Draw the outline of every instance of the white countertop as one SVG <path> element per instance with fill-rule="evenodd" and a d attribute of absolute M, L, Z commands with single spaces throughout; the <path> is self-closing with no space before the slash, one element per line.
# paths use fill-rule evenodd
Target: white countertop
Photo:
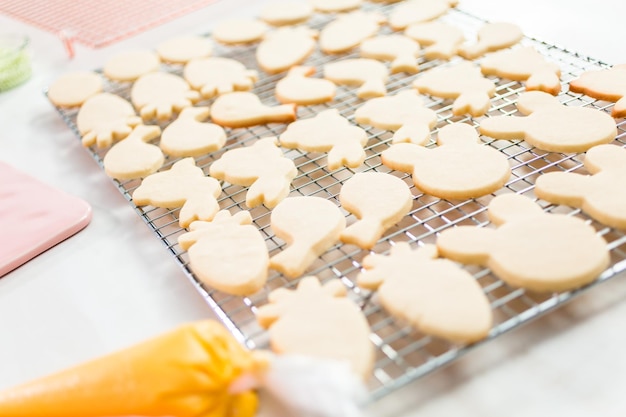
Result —
<path fill-rule="evenodd" d="M 205 33 L 216 20 L 236 12 L 253 14 L 262 2 L 227 0 L 104 49 L 90 50 L 78 45 L 76 58 L 70 61 L 57 37 L 0 15 L 0 31 L 26 33 L 33 39 L 34 75 L 26 84 L 0 95 L 0 159 L 52 185 L 86 200 L 93 206 L 93 220 L 86 229 L 0 279 L 0 388 L 5 388 L 132 344 L 183 322 L 210 317 L 211 310 L 174 261 L 84 149 L 42 94 L 43 87 L 68 70 L 98 68 L 115 52 L 136 47 L 149 47 L 178 33 Z M 557 311 L 480 347 L 450 366 L 407 386 L 368 407 L 368 416 L 554 416 L 623 415 L 626 405 L 623 389 L 626 384 L 626 335 L 622 318 L 626 317 L 626 281 L 620 277 L 593 289 Z M 524 3 L 501 0 L 460 0 L 462 8 L 488 20 L 503 20 L 518 23 L 527 34 L 613 64 L 626 62 L 626 48 L 622 37 L 626 4 L 623 0 L 587 1 L 529 0 Z"/>

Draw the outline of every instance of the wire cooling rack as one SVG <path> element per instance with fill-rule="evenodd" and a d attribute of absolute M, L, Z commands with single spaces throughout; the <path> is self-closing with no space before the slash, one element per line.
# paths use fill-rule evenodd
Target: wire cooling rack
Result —
<path fill-rule="evenodd" d="M 549 312 L 588 289 L 626 271 L 626 233 L 599 224 L 578 210 L 537 200 L 547 212 L 564 213 L 583 218 L 607 241 L 611 255 L 611 266 L 593 283 L 575 291 L 541 294 L 511 287 L 480 266 L 463 266 L 475 277 L 490 301 L 494 316 L 494 325 L 487 339 L 470 346 L 461 346 L 422 334 L 404 323 L 389 316 L 379 305 L 374 294 L 355 286 L 356 277 L 368 252 L 351 245 L 338 244 L 319 257 L 307 271 L 307 275 L 315 275 L 323 281 L 338 277 L 346 286 L 350 297 L 361 307 L 371 326 L 370 340 L 376 346 L 376 364 L 369 385 L 372 401 L 407 383 L 447 364 L 469 351 L 520 325 Z M 393 244 L 403 241 L 416 245 L 435 243 L 438 233 L 456 225 L 488 226 L 486 207 L 495 194 L 518 193 L 534 198 L 534 180 L 543 173 L 558 170 L 585 173 L 581 154 L 565 154 L 541 151 L 521 141 L 496 141 L 483 137 L 484 145 L 493 147 L 508 157 L 513 174 L 505 187 L 491 195 L 469 200 L 444 200 L 423 194 L 413 186 L 410 176 L 390 170 L 381 164 L 380 153 L 390 145 L 392 132 L 366 127 L 369 137 L 366 162 L 358 169 L 344 168 L 332 171 L 326 168 L 326 154 L 285 150 L 285 155 L 295 161 L 299 174 L 293 181 L 290 196 L 320 196 L 339 204 L 338 197 L 342 184 L 357 171 L 390 172 L 407 182 L 415 198 L 409 215 L 389 230 L 372 250 L 377 253 L 386 253 Z M 227 295 L 203 286 L 188 268 L 188 255 L 177 245 L 177 238 L 186 231 L 178 226 L 178 211 L 149 207 L 135 207 L 130 197 L 141 181 L 113 182 L 181 266 L 218 315 L 237 337 L 250 348 L 268 347 L 268 335 L 256 323 L 255 310 L 266 303 L 269 291 L 281 287 L 292 287 L 298 283 L 272 270 L 265 289 L 249 297 Z M 567 84 L 586 70 L 608 68 L 607 64 L 534 39 L 525 38 L 521 43 L 533 46 L 550 60 L 559 64 L 562 71 L 563 92 L 558 97 L 565 105 L 584 106 L 610 112 L 611 104 L 568 92 Z M 280 135 L 286 127 L 281 123 L 227 130 L 228 141 L 223 150 L 195 159 L 207 174 L 209 165 L 230 149 L 250 145 L 260 138 Z M 524 86 L 518 82 L 491 77 L 498 87 L 486 117 L 517 114 L 515 103 Z M 327 108 L 335 108 L 354 123 L 354 109 L 364 102 L 355 96 L 355 88 L 339 87 L 333 103 L 298 107 L 298 119 L 308 118 Z M 425 97 L 426 104 L 438 114 L 437 127 L 432 133 L 434 139 L 437 129 L 449 123 L 462 122 L 478 126 L 482 118 L 452 116 L 451 101 Z M 283 249 L 284 244 L 270 229 L 270 211 L 263 206 L 250 210 L 256 225 L 264 236 L 271 256 Z M 245 187 L 224 184 L 219 207 L 234 212 L 245 209 Z M 484 22 L 460 10 L 453 9 L 443 19 L 464 30 L 470 39 Z M 248 67 L 257 69 L 253 47 L 216 47 L 216 54 L 239 60 Z M 282 76 L 265 76 L 260 70 L 261 78 L 253 90 L 265 104 L 278 104 L 274 96 L 275 82 Z M 390 94 L 410 87 L 413 80 L 421 75 L 394 74 L 386 85 Z M 324 63 L 343 58 L 355 57 L 356 53 L 330 57 L 317 51 L 305 62 L 318 68 L 318 76 Z M 70 128 L 79 136 L 75 123 L 77 111 L 58 108 L 59 112 Z M 108 82 L 106 90 L 128 98 L 130 85 Z M 625 124 L 622 119 L 618 124 L 618 136 L 615 143 L 621 146 L 626 144 Z M 449 63 L 420 60 L 421 72 Z M 309 24 L 320 29 L 331 17 L 317 15 Z M 100 165 L 106 150 L 88 148 L 89 152 Z M 366 5 L 365 9 L 375 9 L 386 13 L 391 6 Z M 181 66 L 164 66 L 163 70 L 181 74 Z M 178 159 L 168 158 L 162 170 L 168 169 Z M 349 224 L 354 221 L 353 216 L 343 210 Z"/>

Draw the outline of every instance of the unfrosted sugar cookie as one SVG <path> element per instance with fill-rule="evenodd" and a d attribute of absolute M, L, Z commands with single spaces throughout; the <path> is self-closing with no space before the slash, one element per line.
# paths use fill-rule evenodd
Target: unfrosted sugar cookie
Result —
<path fill-rule="evenodd" d="M 438 139 L 439 146 L 433 149 L 429 149 L 412 144 L 401 143 L 393 145 L 381 153 L 382 161 L 384 165 L 396 170 L 412 173 L 413 180 L 416 186 L 425 193 L 441 198 L 450 199 L 462 199 L 479 197 L 493 192 L 501 188 L 510 177 L 511 170 L 506 156 L 493 148 L 480 144 L 478 134 L 472 126 L 462 123 L 448 125 L 440 129 Z"/>
<path fill-rule="evenodd" d="M 393 8 L 390 14 L 389 21 L 390 26 L 395 30 L 403 30 L 409 25 L 415 23 L 433 20 L 449 11 L 450 7 L 456 6 L 458 0 L 409 0 L 399 4 Z"/>
<path fill-rule="evenodd" d="M 255 94 L 248 92 L 234 92 L 219 96 L 212 105 L 211 110 L 211 116 L 213 121 L 222 126 L 234 128 L 245 127 L 269 123 L 288 123 L 296 120 L 296 106 L 293 104 L 285 104 L 277 106 L 265 106 Z"/>
<path fill-rule="evenodd" d="M 458 50 L 459 55 L 469 60 L 477 58 L 487 53 L 512 46 L 519 42 L 523 37 L 523 33 L 517 25 L 505 22 L 485 23 L 479 30 L 477 34 L 477 42 L 472 44 L 465 44 L 460 46 Z"/>
<path fill-rule="evenodd" d="M 158 126 L 138 125 L 125 139 L 111 147 L 104 157 L 103 162 L 104 168 L 107 175 L 114 179 L 123 180 L 142 178 L 154 173 L 164 164 L 164 156 L 159 147 L 145 142 L 147 142 L 160 136 L 161 130 Z"/>
<path fill-rule="evenodd" d="M 262 327 L 269 328 L 270 345 L 273 351 L 280 354 L 297 354 L 336 360 L 349 363 L 353 371 L 365 380 L 369 377 L 374 365 L 374 350 L 369 338 L 370 331 L 368 323 L 364 315 L 357 305 L 346 297 L 346 289 L 339 279 L 334 279 L 321 286 L 317 277 L 311 276 L 302 279 L 295 290 L 282 288 L 272 291 L 268 297 L 268 303 L 257 310 L 257 320 Z"/>
<path fill-rule="evenodd" d="M 399 242 L 391 248 L 389 255 L 371 254 L 363 259 L 364 271 L 357 276 L 357 284 L 361 287 L 378 291 L 379 300 L 383 307 L 394 316 L 407 321 L 423 333 L 439 337 L 457 343 L 472 343 L 487 337 L 492 326 L 493 316 L 489 301 L 474 277 L 451 261 L 438 258 L 437 247 L 428 245 L 412 250 L 407 242 Z"/>
<path fill-rule="evenodd" d="M 443 22 L 436 21 L 431 22 L 415 23 L 408 26 L 405 30 L 405 35 L 417 41 L 422 46 L 426 46 L 424 49 L 424 57 L 427 59 L 439 59 L 448 60 L 456 55 L 458 48 L 465 40 L 464 34 L 459 28 Z"/>
<path fill-rule="evenodd" d="M 373 36 L 379 31 L 380 25 L 385 22 L 384 16 L 376 12 L 357 11 L 341 15 L 326 25 L 320 33 L 319 42 L 320 49 L 325 53 L 330 54 L 336 54 L 345 52 L 357 46 L 366 39 Z"/>
<path fill-rule="evenodd" d="M 194 59 L 188 62 L 183 71 L 183 76 L 193 89 L 199 90 L 204 98 L 211 98 L 215 96 L 235 91 L 246 91 L 251 90 L 254 84 L 258 79 L 258 75 L 257 71 L 248 69 L 241 63 L 233 59 L 218 57 L 203 58 Z"/>
<path fill-rule="evenodd" d="M 120 53 L 109 59 L 104 65 L 103 72 L 106 77 L 112 80 L 126 82 L 134 81 L 143 75 L 149 73 L 159 71 L 160 61 L 159 56 L 154 52 L 150 50 L 134 50 Z"/>
<path fill-rule="evenodd" d="M 257 42 L 261 40 L 269 28 L 263 21 L 252 18 L 234 18 L 223 20 L 214 27 L 212 34 L 214 39 L 225 44 L 244 44 Z"/>
<path fill-rule="evenodd" d="M 114 140 L 119 140 L 124 138 L 130 134 L 134 126 L 141 124 L 141 118 L 137 116 L 133 107 L 129 102 L 116 95 L 108 93 L 100 93 L 86 100 L 78 112 L 76 122 L 77 127 L 82 137 L 82 145 L 89 146 L 95 145 L 100 148 L 104 148 L 110 146 Z"/>
<path fill-rule="evenodd" d="M 596 99 L 610 101 L 616 103 L 612 110 L 612 116 L 616 118 L 621 118 L 626 117 L 626 64 L 617 65 L 609 69 L 584 72 L 579 78 L 570 82 L 570 91 L 585 94 Z"/>
<path fill-rule="evenodd" d="M 205 176 L 201 168 L 197 167 L 193 158 L 185 158 L 175 163 L 169 170 L 155 173 L 144 178 L 141 184 L 132 194 L 133 202 L 138 206 L 150 205 L 163 208 L 181 208 L 179 215 L 179 225 L 184 228 L 189 226 L 194 220 L 211 221 L 220 208 L 216 200 L 222 192 L 220 184 L 216 179 Z"/>
<path fill-rule="evenodd" d="M 371 38 L 366 39 L 361 43 L 360 50 L 361 57 L 389 61 L 391 61 L 391 73 L 407 72 L 411 74 L 419 72 L 419 66 L 417 60 L 420 54 L 420 45 L 412 39 L 406 36 L 398 34 L 393 34 L 389 35 L 381 35 Z"/>
<path fill-rule="evenodd" d="M 271 227 L 276 236 L 287 243 L 287 247 L 270 258 L 270 267 L 279 271 L 289 278 L 295 278 L 303 274 L 308 267 L 323 253 L 338 242 L 341 234 L 345 227 L 347 221 L 338 207 L 333 203 L 325 198 L 310 196 L 286 198 L 275 207 L 271 214 Z"/>
<path fill-rule="evenodd" d="M 290 69 L 286 76 L 276 83 L 275 92 L 277 99 L 282 103 L 294 103 L 298 105 L 309 105 L 322 103 L 332 101 L 335 95 L 336 87 L 334 83 L 329 80 L 309 77 L 315 72 L 315 67 L 305 66 L 297 66 Z"/>
<path fill-rule="evenodd" d="M 532 45 L 511 50 L 507 50 L 494 53 L 484 58 L 481 62 L 481 70 L 484 75 L 493 75 L 517 81 L 525 81 L 527 90 L 537 90 L 556 95 L 560 92 L 561 88 L 560 79 L 560 69 L 558 65 L 547 61 Z"/>
<path fill-rule="evenodd" d="M 261 10 L 259 17 L 262 20 L 271 25 L 276 26 L 292 25 L 302 23 L 308 20 L 313 15 L 313 6 L 309 3 L 298 1 L 293 1 L 278 0 L 266 4 Z"/>
<path fill-rule="evenodd" d="M 482 116 L 487 112 L 490 106 L 490 99 L 495 93 L 495 83 L 481 75 L 480 68 L 469 62 L 462 62 L 453 66 L 432 69 L 424 73 L 412 83 L 419 92 L 443 98 L 454 99 L 453 108 L 453 114 L 460 115 L 468 113 L 474 117 Z"/>
<path fill-rule="evenodd" d="M 56 106 L 67 107 L 73 107 L 80 106 L 89 98 L 101 92 L 103 88 L 103 82 L 101 76 L 97 73 L 86 71 L 79 71 L 65 74 L 55 80 L 48 89 L 47 94 L 48 99 Z"/>
<path fill-rule="evenodd" d="M 536 91 L 520 94 L 517 105 L 518 110 L 528 117 L 504 116 L 498 116 L 485 119 L 480 122 L 480 133 L 498 139 L 523 139 L 531 145 L 543 150 L 555 152 L 584 152 L 593 146 L 610 142 L 618 135 L 614 119 L 602 111 L 591 108 L 575 106 L 567 106 L 560 103 L 558 99 L 547 93 Z"/>
<path fill-rule="evenodd" d="M 362 4 L 362 0 L 309 0 L 310 4 L 312 4 L 316 11 L 326 13 L 330 13 L 343 12 L 359 8 Z"/>
<path fill-rule="evenodd" d="M 409 188 L 404 181 L 392 175 L 379 172 L 363 172 L 355 174 L 342 185 L 339 197 L 342 207 L 356 216 L 359 220 L 346 228 L 340 235 L 341 242 L 354 244 L 364 249 L 371 249 L 384 233 L 388 229 L 400 221 L 404 216 L 408 214 L 412 206 L 413 198 Z"/>
<path fill-rule="evenodd" d="M 566 172 L 550 172 L 538 177 L 536 181 L 535 194 L 540 198 L 556 204 L 562 204 L 580 208 L 586 213 L 603 224 L 620 229 L 626 229 L 626 178 L 626 149 L 616 145 L 605 144 L 593 147 L 585 154 L 584 165 L 591 175 L 584 175 Z"/>
<path fill-rule="evenodd" d="M 353 58 L 329 63 L 324 65 L 323 70 L 325 78 L 339 84 L 354 86 L 358 86 L 357 95 L 360 98 L 365 99 L 384 96 L 386 92 L 385 84 L 388 80 L 389 72 L 386 66 L 382 63 L 376 60 L 365 58 Z"/>
<path fill-rule="evenodd" d="M 430 131 L 437 124 L 437 116 L 435 112 L 425 107 L 422 97 L 413 90 L 405 90 L 390 96 L 374 98 L 369 100 L 358 108 L 355 112 L 355 121 L 360 124 L 368 124 L 378 128 L 394 131 L 392 143 L 409 142 L 420 145 L 425 145 L 430 139 Z"/>
<path fill-rule="evenodd" d="M 158 45 L 156 50 L 162 61 L 177 64 L 184 64 L 193 59 L 204 58 L 210 56 L 213 50 L 213 45 L 207 37 L 201 36 L 188 35 L 186 36 L 181 36 L 166 40 Z"/>
<path fill-rule="evenodd" d="M 251 224 L 252 220 L 248 211 L 241 211 L 231 216 L 228 211 L 223 210 L 218 212 L 212 221 L 196 221 L 191 224 L 189 232 L 182 235 L 178 238 L 178 242 L 182 249 L 188 251 L 190 268 L 200 281 L 210 287 L 228 294 L 245 296 L 253 294 L 262 288 L 267 280 L 269 257 L 265 241 L 257 228 Z"/>
<path fill-rule="evenodd" d="M 179 112 L 184 108 L 192 106 L 193 103 L 199 100 L 200 96 L 198 92 L 191 90 L 187 82 L 182 78 L 176 75 L 168 73 L 156 72 L 147 74 L 142 76 L 134 83 L 130 93 L 132 103 L 139 112 L 141 116 L 144 120 L 156 117 L 159 120 L 169 120 L 172 116 L 173 112 Z"/>
<path fill-rule="evenodd" d="M 281 147 L 290 148 L 295 148 L 310 152 L 328 152 L 328 169 L 334 170 L 344 166 L 355 168 L 361 165 L 365 159 L 364 147 L 367 142 L 367 135 L 365 131 L 357 126 L 351 125 L 349 121 L 340 115 L 337 109 L 329 109 L 321 112 L 312 118 L 300 120 L 290 124 L 280 136 Z"/>
<path fill-rule="evenodd" d="M 213 123 L 203 122 L 209 115 L 209 107 L 190 107 L 184 109 L 176 120 L 170 124 L 163 130 L 159 146 L 168 155 L 178 157 L 194 157 L 204 155 L 222 148 L 227 140 L 226 134 L 223 128 Z"/>
<path fill-rule="evenodd" d="M 512 286 L 526 288 L 534 291 L 551 292 L 572 290 L 594 281 L 609 265 L 609 254 L 606 242 L 582 219 L 567 215 L 546 213 L 529 198 L 516 194 L 505 194 L 495 197 L 488 205 L 488 215 L 492 222 L 499 227 L 495 229 L 471 226 L 461 226 L 445 230 L 440 234 L 437 243 L 440 254 L 455 261 L 483 265 L 490 268 L 495 275 Z"/>
<path fill-rule="evenodd" d="M 297 170 L 292 160 L 285 157 L 280 149 L 276 144 L 277 140 L 275 137 L 267 137 L 257 141 L 251 146 L 232 149 L 226 152 L 210 166 L 210 176 L 233 184 L 250 187 L 246 196 L 246 205 L 251 208 L 263 204 L 269 208 L 273 208 L 289 194 L 290 184 L 297 174 Z"/>
<path fill-rule="evenodd" d="M 285 71 L 296 65 L 298 65 L 305 61 L 310 54 L 314 51 L 316 43 L 317 31 L 304 27 L 283 27 L 275 30 L 267 34 L 264 39 L 259 45 L 256 52 L 256 58 L 259 65 L 265 72 L 272 74 Z"/>

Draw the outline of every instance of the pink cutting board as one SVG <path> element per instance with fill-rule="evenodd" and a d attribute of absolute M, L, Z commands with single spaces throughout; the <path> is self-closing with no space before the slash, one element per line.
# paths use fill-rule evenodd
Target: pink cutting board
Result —
<path fill-rule="evenodd" d="M 73 235 L 88 225 L 93 214 L 89 204 L 78 198 L 46 184 L 0 161 L 0 276 L 4 275 L 55 245 Z"/>

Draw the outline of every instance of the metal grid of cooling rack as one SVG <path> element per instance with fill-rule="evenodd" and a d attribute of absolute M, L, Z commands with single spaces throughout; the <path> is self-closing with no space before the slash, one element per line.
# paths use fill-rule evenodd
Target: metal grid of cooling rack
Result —
<path fill-rule="evenodd" d="M 626 233 L 600 225 L 577 210 L 551 204 L 538 200 L 545 210 L 579 216 L 589 222 L 608 243 L 611 253 L 611 266 L 594 283 L 573 292 L 538 294 L 508 286 L 482 267 L 464 266 L 480 284 L 491 303 L 494 315 L 494 325 L 487 339 L 470 346 L 459 346 L 422 334 L 390 316 L 377 304 L 375 294 L 356 288 L 355 279 L 368 252 L 351 245 L 338 244 L 319 257 L 306 273 L 326 280 L 339 277 L 349 290 L 349 297 L 359 305 L 367 317 L 372 331 L 370 339 L 376 348 L 376 366 L 369 383 L 372 401 L 413 380 L 445 365 L 472 349 L 555 308 L 592 287 L 626 271 Z M 358 171 L 388 172 L 405 180 L 412 190 L 414 202 L 411 212 L 398 224 L 390 229 L 372 250 L 383 254 L 396 242 L 407 241 L 414 245 L 434 243 L 439 232 L 455 225 L 487 226 L 486 206 L 496 194 L 516 192 L 534 198 L 534 182 L 538 175 L 548 171 L 563 170 L 584 173 L 581 155 L 544 152 L 519 141 L 495 141 L 483 137 L 484 146 L 492 146 L 507 156 L 512 167 L 512 177 L 498 193 L 470 200 L 444 200 L 423 194 L 414 187 L 408 175 L 392 171 L 381 164 L 380 153 L 388 147 L 392 133 L 366 127 L 369 137 L 366 162 L 359 168 L 328 171 L 325 154 L 286 150 L 286 156 L 294 160 L 299 172 L 292 184 L 291 196 L 312 195 L 324 197 L 339 205 L 338 196 L 342 183 Z M 178 210 L 133 206 L 137 212 L 165 245 L 219 316 L 238 338 L 250 348 L 268 347 L 268 334 L 256 324 L 254 313 L 257 307 L 266 303 L 269 291 L 281 287 L 293 287 L 297 282 L 271 270 L 266 288 L 250 297 L 231 296 L 204 287 L 188 268 L 188 255 L 177 245 L 177 237 L 186 231 L 178 226 Z M 522 43 L 533 46 L 561 67 L 564 90 L 558 97 L 564 104 L 587 106 L 607 111 L 613 105 L 567 92 L 567 83 L 587 70 L 606 68 L 606 64 L 536 40 L 525 38 Z M 195 159 L 206 174 L 211 163 L 229 149 L 249 145 L 261 137 L 281 135 L 286 126 L 280 123 L 238 129 L 227 129 L 228 141 L 223 150 Z M 353 122 L 355 109 L 363 102 L 356 97 L 354 88 L 339 87 L 336 98 L 332 103 L 298 108 L 298 119 L 308 118 L 327 108 L 335 108 Z M 483 117 L 516 114 L 515 101 L 524 88 L 521 83 L 490 77 L 498 84 L 489 114 Z M 255 224 L 264 236 L 271 256 L 281 250 L 285 244 L 273 234 L 269 224 L 270 211 L 263 206 L 250 210 Z M 478 126 L 482 118 L 452 116 L 451 101 L 425 97 L 427 105 L 438 114 L 437 129 L 448 123 L 463 122 Z M 224 184 L 219 207 L 232 211 L 245 210 L 245 187 Z M 472 35 L 484 21 L 459 10 L 452 10 L 443 18 Z M 250 68 L 257 68 L 253 47 L 217 47 L 217 54 L 239 60 Z M 272 90 L 279 76 L 262 76 L 253 91 L 267 104 L 278 104 Z M 394 74 L 387 84 L 389 94 L 410 87 L 412 80 L 421 75 Z M 356 53 L 330 57 L 315 51 L 305 64 L 317 66 L 319 73 L 323 64 L 335 59 L 353 57 Z M 132 205 L 131 197 L 140 180 L 114 182 Z M 75 123 L 76 110 L 58 109 L 67 124 L 78 135 Z M 127 98 L 130 86 L 110 82 L 105 89 Z M 626 126 L 623 120 L 618 123 L 617 145 L 626 146 Z M 105 151 L 90 147 L 89 152 L 101 166 Z M 319 29 L 330 18 L 318 16 L 309 24 Z M 421 71 L 447 63 L 440 61 L 421 62 Z M 166 66 L 164 70 L 181 74 L 182 67 Z M 162 170 L 168 169 L 177 159 L 168 159 Z M 385 12 L 390 6 L 369 6 Z M 344 211 L 349 223 L 355 219 Z"/>

